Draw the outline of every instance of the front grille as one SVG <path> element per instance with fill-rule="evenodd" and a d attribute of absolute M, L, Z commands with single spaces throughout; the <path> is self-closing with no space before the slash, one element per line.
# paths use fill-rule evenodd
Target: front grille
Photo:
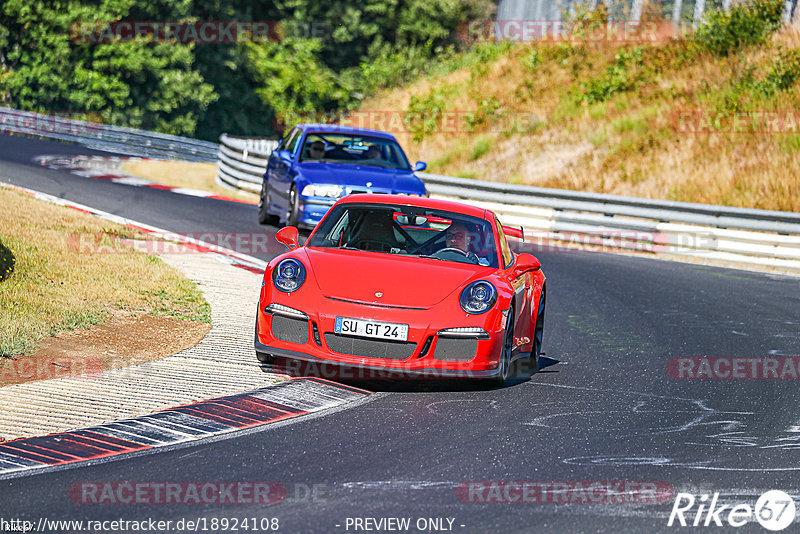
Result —
<path fill-rule="evenodd" d="M 342 354 L 373 358 L 401 360 L 410 357 L 413 353 L 416 347 L 416 343 L 410 342 L 388 341 L 362 338 L 338 335 L 334 333 L 325 333 L 325 339 L 328 346 L 333 351 Z"/>
<path fill-rule="evenodd" d="M 477 339 L 473 338 L 458 338 L 438 337 L 436 341 L 434 356 L 435 359 L 445 361 L 466 361 L 474 357 L 477 349 Z"/>
<path fill-rule="evenodd" d="M 295 343 L 308 343 L 308 321 L 276 315 L 272 317 L 272 333 L 275 338 L 283 341 Z"/>

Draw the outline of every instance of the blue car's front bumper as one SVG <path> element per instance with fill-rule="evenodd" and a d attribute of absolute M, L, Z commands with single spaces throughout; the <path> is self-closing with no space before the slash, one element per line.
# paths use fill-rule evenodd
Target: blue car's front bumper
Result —
<path fill-rule="evenodd" d="M 305 197 L 300 195 L 298 201 L 298 225 L 311 228 L 315 227 L 330 208 L 338 199 L 323 198 L 317 197 Z"/>

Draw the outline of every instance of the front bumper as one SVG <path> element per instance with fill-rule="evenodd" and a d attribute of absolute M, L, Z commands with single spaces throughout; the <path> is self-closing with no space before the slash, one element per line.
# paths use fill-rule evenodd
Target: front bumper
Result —
<path fill-rule="evenodd" d="M 317 197 L 306 197 L 300 196 L 298 200 L 298 225 L 309 228 L 315 227 L 321 220 L 330 208 L 339 199 L 325 199 Z"/>
<path fill-rule="evenodd" d="M 256 351 L 307 362 L 335 364 L 357 369 L 379 370 L 404 376 L 426 378 L 486 378 L 496 375 L 505 327 L 503 314 L 499 311 L 480 316 L 470 316 L 459 309 L 460 313 L 444 313 L 440 310 L 401 309 L 347 302 L 319 297 L 329 306 L 312 305 L 308 302 L 293 301 L 296 294 L 280 298 L 280 304 L 302 312 L 305 318 L 293 314 L 265 313 L 266 303 L 261 300 L 256 327 L 255 346 Z M 408 341 L 403 343 L 334 334 L 335 317 L 351 317 L 384 322 L 409 324 Z M 453 328 L 478 326 L 484 330 L 485 335 L 457 336 L 440 331 Z"/>
<path fill-rule="evenodd" d="M 478 371 L 466 369 L 457 370 L 436 368 L 416 369 L 400 369 L 392 367 L 384 367 L 376 365 L 360 365 L 321 358 L 309 354 L 271 347 L 262 344 L 256 339 L 255 347 L 257 351 L 267 353 L 277 357 L 318 364 L 318 368 L 299 366 L 293 369 L 291 365 L 286 366 L 286 371 L 293 375 L 313 374 L 328 378 L 343 379 L 381 379 L 403 377 L 425 379 L 450 378 L 473 379 L 489 378 L 497 375 L 498 371 L 494 369 Z M 325 365 L 337 366 L 337 370 L 329 370 L 321 367 Z M 341 367 L 350 368 L 357 371 L 350 371 L 339 369 Z"/>

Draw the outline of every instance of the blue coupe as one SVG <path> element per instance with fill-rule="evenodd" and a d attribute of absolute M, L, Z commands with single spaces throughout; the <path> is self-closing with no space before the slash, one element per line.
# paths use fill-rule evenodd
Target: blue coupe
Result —
<path fill-rule="evenodd" d="M 381 131 L 330 124 L 297 124 L 280 142 L 269 158 L 260 196 L 258 215 L 260 224 L 297 226 L 313 228 L 338 199 L 352 193 L 376 193 L 427 196 L 424 184 L 413 172 L 425 170 L 426 163 L 417 162 L 412 169 L 404 152 L 393 136 Z"/>

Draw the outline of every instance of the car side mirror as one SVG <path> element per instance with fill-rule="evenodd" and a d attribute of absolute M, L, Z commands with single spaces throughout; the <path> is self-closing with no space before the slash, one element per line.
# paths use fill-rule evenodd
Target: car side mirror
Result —
<path fill-rule="evenodd" d="M 298 229 L 293 226 L 288 226 L 281 229 L 275 234 L 276 240 L 286 246 L 289 250 L 293 250 L 299 247 L 298 234 Z"/>
<path fill-rule="evenodd" d="M 291 154 L 288 150 L 282 149 L 278 151 L 278 156 L 283 160 L 287 162 L 291 160 L 292 155 Z"/>
<path fill-rule="evenodd" d="M 425 162 L 419 161 L 417 162 L 416 162 L 413 169 L 415 172 L 419 171 L 423 171 L 427 168 L 427 164 Z"/>
<path fill-rule="evenodd" d="M 517 256 L 517 260 L 512 268 L 513 276 L 516 278 L 528 272 L 535 271 L 541 269 L 541 263 L 536 257 L 529 253 L 521 253 Z"/>

